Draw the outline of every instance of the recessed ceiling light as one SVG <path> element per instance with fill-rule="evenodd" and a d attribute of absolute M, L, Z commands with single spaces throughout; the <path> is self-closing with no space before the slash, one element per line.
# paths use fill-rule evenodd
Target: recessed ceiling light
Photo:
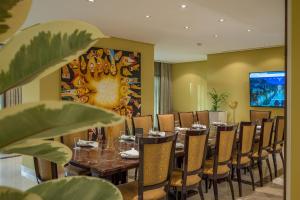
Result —
<path fill-rule="evenodd" d="M 151 18 L 151 16 L 149 15 L 144 16 L 147 18 Z"/>
<path fill-rule="evenodd" d="M 250 32 L 253 30 L 249 29 L 246 31 Z"/>
<path fill-rule="evenodd" d="M 190 28 L 192 27 L 188 26 L 183 27 L 187 30 L 192 29 Z"/>
<path fill-rule="evenodd" d="M 94 0 L 87 0 L 91 3 L 94 3 L 96 1 Z"/>
<path fill-rule="evenodd" d="M 197 46 L 201 46 L 204 45 L 200 42 L 196 43 Z"/>
<path fill-rule="evenodd" d="M 182 3 L 181 8 L 186 8 L 188 6 L 184 4 L 183 5 Z"/>
<path fill-rule="evenodd" d="M 218 22 L 222 22 L 226 21 L 222 18 L 218 20 L 220 21 Z"/>
<path fill-rule="evenodd" d="M 215 34 L 214 37 L 217 38 L 220 36 L 217 34 Z"/>

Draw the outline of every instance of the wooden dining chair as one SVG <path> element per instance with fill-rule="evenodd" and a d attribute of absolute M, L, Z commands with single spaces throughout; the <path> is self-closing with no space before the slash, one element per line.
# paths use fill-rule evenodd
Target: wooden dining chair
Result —
<path fill-rule="evenodd" d="M 215 151 L 213 156 L 213 160 L 206 160 L 204 166 L 203 177 L 206 181 L 206 193 L 208 189 L 208 183 L 207 185 L 208 180 L 212 181 L 213 183 L 214 194 L 215 200 L 218 200 L 218 188 L 217 184 L 220 179 L 226 179 L 228 182 L 230 187 L 232 198 L 234 200 L 234 191 L 230 174 L 231 168 L 231 164 L 233 149 L 235 143 L 236 133 L 236 129 L 232 126 L 218 126 L 217 129 L 216 142 L 215 147 Z"/>
<path fill-rule="evenodd" d="M 150 132 L 148 131 L 153 129 L 153 120 L 152 115 L 146 115 L 144 116 L 132 117 L 132 122 L 134 134 L 135 136 L 135 132 L 136 128 L 142 128 L 143 130 L 143 134 L 145 135 L 149 133 Z"/>
<path fill-rule="evenodd" d="M 193 112 L 179 112 L 178 115 L 179 117 L 180 127 L 189 128 L 191 128 L 194 122 L 194 116 Z"/>
<path fill-rule="evenodd" d="M 59 178 L 58 177 L 58 168 L 57 164 L 54 163 L 46 160 L 34 157 L 34 165 L 37 182 L 39 184 L 43 182 L 55 179 Z"/>
<path fill-rule="evenodd" d="M 207 110 L 203 111 L 196 111 L 196 114 L 197 120 L 200 124 L 204 125 L 208 128 L 210 127 L 209 112 L 210 111 Z"/>
<path fill-rule="evenodd" d="M 271 115 L 271 111 L 264 111 L 254 110 L 250 110 L 250 121 L 252 122 L 256 122 L 258 126 L 259 125 L 263 124 L 262 123 L 262 120 L 265 119 L 270 119 Z"/>
<path fill-rule="evenodd" d="M 159 131 L 170 132 L 174 132 L 175 130 L 175 118 L 174 114 L 157 114 L 157 118 Z"/>
<path fill-rule="evenodd" d="M 175 146 L 177 134 L 173 134 L 168 136 L 159 138 L 139 137 L 139 159 L 140 163 L 139 168 L 138 181 L 134 181 L 129 183 L 117 186 L 121 192 L 124 200 L 150 200 L 168 198 L 168 193 L 170 186 L 170 179 L 172 170 L 172 166 L 175 153 Z"/>
<path fill-rule="evenodd" d="M 80 132 L 63 136 L 61 136 L 60 141 L 71 149 L 73 149 L 75 145 L 75 140 L 79 139 L 84 140 L 88 140 L 88 134 L 86 131 L 82 131 Z M 90 168 L 84 168 L 81 166 L 76 166 L 73 164 L 69 163 L 64 166 L 65 175 L 68 176 L 77 176 L 82 175 L 89 176 L 91 175 L 91 171 Z"/>
<path fill-rule="evenodd" d="M 277 116 L 276 119 L 274 137 L 273 137 L 274 139 L 272 143 L 272 147 L 269 152 L 272 154 L 274 165 L 275 177 L 279 176 L 278 175 L 277 169 L 277 165 L 276 154 L 280 154 L 281 159 L 282 161 L 283 167 L 284 169 L 285 163 L 283 155 L 283 150 L 285 130 L 285 118 L 282 116 Z"/>
<path fill-rule="evenodd" d="M 234 178 L 234 170 L 236 170 L 239 190 L 239 196 L 242 197 L 242 187 L 241 170 L 244 169 L 248 169 L 251 179 L 253 192 L 255 190 L 255 186 L 252 168 L 251 157 L 253 150 L 256 131 L 256 123 L 252 122 L 241 122 L 240 127 L 239 137 L 237 145 L 237 147 L 234 151 L 232 165 L 232 178 Z"/>
<path fill-rule="evenodd" d="M 194 188 L 197 188 L 200 196 L 201 200 L 204 200 L 201 184 L 201 180 L 202 180 L 201 176 L 203 172 L 203 164 L 205 160 L 208 138 L 208 130 L 199 130 L 197 131 L 187 131 L 185 135 L 184 149 L 183 168 L 181 169 L 174 169 L 172 173 L 170 186 L 176 188 L 176 196 L 177 198 L 179 189 L 181 192 L 181 198 L 182 200 L 187 198 L 187 191 Z"/>
<path fill-rule="evenodd" d="M 262 124 L 260 136 L 258 148 L 254 148 L 254 151 L 251 157 L 254 163 L 254 161 L 256 161 L 258 165 L 260 180 L 260 185 L 262 188 L 263 184 L 263 178 L 262 161 L 265 160 L 267 164 L 269 171 L 271 182 L 272 180 L 272 173 L 269 160 L 269 152 L 272 147 L 272 143 L 271 141 L 273 129 L 273 119 L 263 119 L 262 122 Z"/>

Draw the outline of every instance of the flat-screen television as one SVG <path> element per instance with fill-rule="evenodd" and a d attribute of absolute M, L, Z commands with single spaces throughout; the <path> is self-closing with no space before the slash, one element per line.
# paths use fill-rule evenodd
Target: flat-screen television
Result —
<path fill-rule="evenodd" d="M 285 89 L 286 79 L 285 72 L 283 71 L 277 71 L 275 72 L 260 72 L 250 73 L 249 77 L 250 81 L 250 106 L 253 107 L 284 107 L 285 103 Z"/>

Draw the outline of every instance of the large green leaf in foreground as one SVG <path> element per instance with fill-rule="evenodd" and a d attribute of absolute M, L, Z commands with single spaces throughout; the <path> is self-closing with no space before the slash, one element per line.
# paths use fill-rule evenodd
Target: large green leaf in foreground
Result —
<path fill-rule="evenodd" d="M 3 42 L 13 35 L 21 26 L 24 22 L 30 10 L 32 1 L 30 0 L 1 0 L 0 3 L 0 42 Z"/>
<path fill-rule="evenodd" d="M 98 178 L 84 177 L 67 177 L 69 178 L 64 178 L 57 180 L 49 181 L 36 186 L 28 190 L 28 192 L 36 193 L 40 196 L 45 200 L 105 200 L 122 200 L 122 196 L 117 187 L 107 181 Z"/>
<path fill-rule="evenodd" d="M 0 188 L 0 199 L 3 200 L 43 200 L 37 194 L 33 193 L 23 192 L 16 189 L 11 188 L 2 186 Z"/>
<path fill-rule="evenodd" d="M 40 101 L 42 102 L 18 105 L 12 108 L 6 108 L 0 112 L 0 149 L 20 141 L 30 139 L 45 139 L 58 137 L 64 135 L 86 130 L 92 127 L 103 127 L 110 126 L 122 122 L 124 118 L 108 110 L 93 106 L 71 102 L 55 101 Z"/>
<path fill-rule="evenodd" d="M 57 163 L 57 164 L 64 165 L 70 161 L 72 156 L 72 151 L 65 145 L 59 142 L 55 141 L 47 140 L 34 139 L 30 139 L 28 140 L 22 141 L 8 146 L 1 150 L 3 152 L 7 154 L 13 153 L 25 155 L 34 156 L 40 158 Z"/>
<path fill-rule="evenodd" d="M 19 85 L 30 81 L 34 79 L 39 79 L 59 69 L 63 66 L 87 51 L 100 38 L 105 37 L 99 29 L 92 25 L 79 21 L 66 20 L 68 21 L 55 21 L 36 25 L 23 30 L 19 32 L 13 37 L 9 41 L 0 51 L 0 93 Z"/>

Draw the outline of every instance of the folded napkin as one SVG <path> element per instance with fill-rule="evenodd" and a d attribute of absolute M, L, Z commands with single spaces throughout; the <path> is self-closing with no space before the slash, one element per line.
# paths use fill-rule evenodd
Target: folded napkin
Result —
<path fill-rule="evenodd" d="M 257 125 L 256 127 L 257 129 L 261 129 L 261 125 Z"/>
<path fill-rule="evenodd" d="M 123 140 L 135 141 L 135 136 L 127 135 L 122 135 L 121 134 L 120 139 Z"/>
<path fill-rule="evenodd" d="M 184 148 L 184 144 L 180 143 L 176 143 L 176 149 L 180 149 Z"/>
<path fill-rule="evenodd" d="M 189 128 L 177 127 L 175 127 L 175 130 L 178 131 L 185 131 L 189 130 Z"/>
<path fill-rule="evenodd" d="M 138 158 L 139 156 L 139 152 L 133 148 L 131 150 L 120 152 L 121 157 L 124 158 Z"/>
<path fill-rule="evenodd" d="M 149 131 L 149 135 L 156 136 L 164 137 L 166 134 L 165 132 L 151 131 Z"/>
<path fill-rule="evenodd" d="M 78 147 L 79 146 L 85 147 L 83 146 L 90 147 L 94 147 L 94 148 L 98 147 L 98 142 L 94 141 L 88 141 L 79 139 L 79 141 L 77 143 Z"/>
<path fill-rule="evenodd" d="M 206 129 L 207 128 L 206 125 L 198 124 L 194 124 L 193 123 L 192 128 L 199 128 Z"/>

